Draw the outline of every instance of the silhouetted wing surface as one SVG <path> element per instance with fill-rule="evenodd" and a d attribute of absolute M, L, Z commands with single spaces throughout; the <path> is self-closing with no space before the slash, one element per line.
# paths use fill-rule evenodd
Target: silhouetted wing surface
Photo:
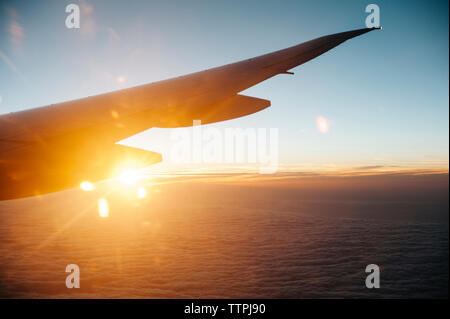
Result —
<path fill-rule="evenodd" d="M 321 37 L 289 48 L 227 65 L 171 79 L 62 103 L 0 116 L 0 200 L 11 199 L 48 193 L 78 186 L 85 179 L 93 182 L 112 177 L 120 163 L 127 159 L 133 160 L 137 167 L 144 167 L 162 160 L 160 154 L 118 145 L 116 142 L 152 127 L 173 127 L 190 126 L 194 120 L 201 120 L 203 124 L 233 119 L 252 114 L 270 106 L 270 101 L 242 95 L 238 93 L 276 75 L 281 74 L 322 54 L 349 39 L 374 29 L 361 29 Z"/>

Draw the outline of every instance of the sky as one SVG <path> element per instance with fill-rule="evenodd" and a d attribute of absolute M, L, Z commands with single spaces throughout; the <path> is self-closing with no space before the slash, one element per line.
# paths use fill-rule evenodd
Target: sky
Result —
<path fill-rule="evenodd" d="M 366 5 L 376 3 L 380 8 L 380 21 L 383 29 L 348 41 L 329 52 L 293 70 L 295 75 L 279 75 L 247 90 L 243 94 L 271 100 L 271 108 L 247 117 L 212 125 L 219 128 L 230 127 L 279 128 L 279 165 L 286 169 L 307 169 L 323 170 L 343 167 L 407 169 L 448 169 L 449 139 L 449 15 L 448 1 L 282 1 L 171 1 L 15 1 L 1 1 L 0 8 L 0 114 L 66 101 L 169 78 L 237 61 L 284 48 L 324 35 L 365 27 Z M 81 6 L 81 29 L 68 29 L 65 25 L 67 14 L 64 9 L 70 2 Z M 136 146 L 152 150 L 155 129 L 151 129 L 129 141 Z M 318 117 L 326 119 L 329 126 L 325 134 L 317 128 Z"/>

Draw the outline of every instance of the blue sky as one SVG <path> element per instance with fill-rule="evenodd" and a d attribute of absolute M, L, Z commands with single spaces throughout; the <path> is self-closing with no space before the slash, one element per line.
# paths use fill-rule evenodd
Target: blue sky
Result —
<path fill-rule="evenodd" d="M 164 79 L 236 61 L 280 49 L 324 35 L 364 27 L 366 4 L 375 3 L 380 7 L 383 30 L 370 33 L 349 41 L 322 56 L 295 69 L 295 76 L 280 75 L 244 92 L 249 95 L 272 100 L 272 107 L 249 117 L 213 125 L 220 127 L 278 127 L 280 131 L 280 159 L 283 165 L 328 167 L 377 165 L 395 167 L 430 168 L 448 168 L 449 137 L 449 32 L 448 1 L 229 1 L 73 1 L 2 1 L 0 8 L 0 114 L 55 103 Z M 82 4 L 81 30 L 67 29 L 64 24 L 66 17 L 65 6 L 70 3 Z M 318 133 L 315 121 L 318 115 L 328 118 L 332 126 L 327 134 Z M 137 142 L 151 149 L 147 139 L 148 132 L 139 136 Z"/>

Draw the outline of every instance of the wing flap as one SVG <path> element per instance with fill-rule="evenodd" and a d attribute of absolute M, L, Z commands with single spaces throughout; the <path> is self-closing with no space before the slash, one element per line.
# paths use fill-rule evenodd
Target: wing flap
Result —
<path fill-rule="evenodd" d="M 249 115 L 260 111 L 270 106 L 270 101 L 263 99 L 242 95 L 234 95 L 220 102 L 210 105 L 187 108 L 181 108 L 181 110 L 173 110 L 171 117 L 160 117 L 153 127 L 169 128 L 191 126 L 193 125 L 193 121 L 198 120 L 203 124 L 207 124 L 234 119 Z"/>

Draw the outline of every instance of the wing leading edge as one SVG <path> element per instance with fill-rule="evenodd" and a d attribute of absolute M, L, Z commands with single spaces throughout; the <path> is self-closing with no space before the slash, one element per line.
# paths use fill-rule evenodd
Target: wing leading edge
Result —
<path fill-rule="evenodd" d="M 93 182 L 112 177 L 119 162 L 130 157 L 141 159 L 139 166 L 146 166 L 163 160 L 159 154 L 117 145 L 114 143 L 152 127 L 171 127 L 190 126 L 194 120 L 200 120 L 205 124 L 232 119 L 252 114 L 270 106 L 270 101 L 241 95 L 238 93 L 271 77 L 281 74 L 326 52 L 349 39 L 374 30 L 373 28 L 343 32 L 322 37 L 282 50 L 234 63 L 176 78 L 53 105 L 0 116 L 0 200 L 14 199 L 53 192 L 78 186 L 82 180 L 89 180 Z"/>

